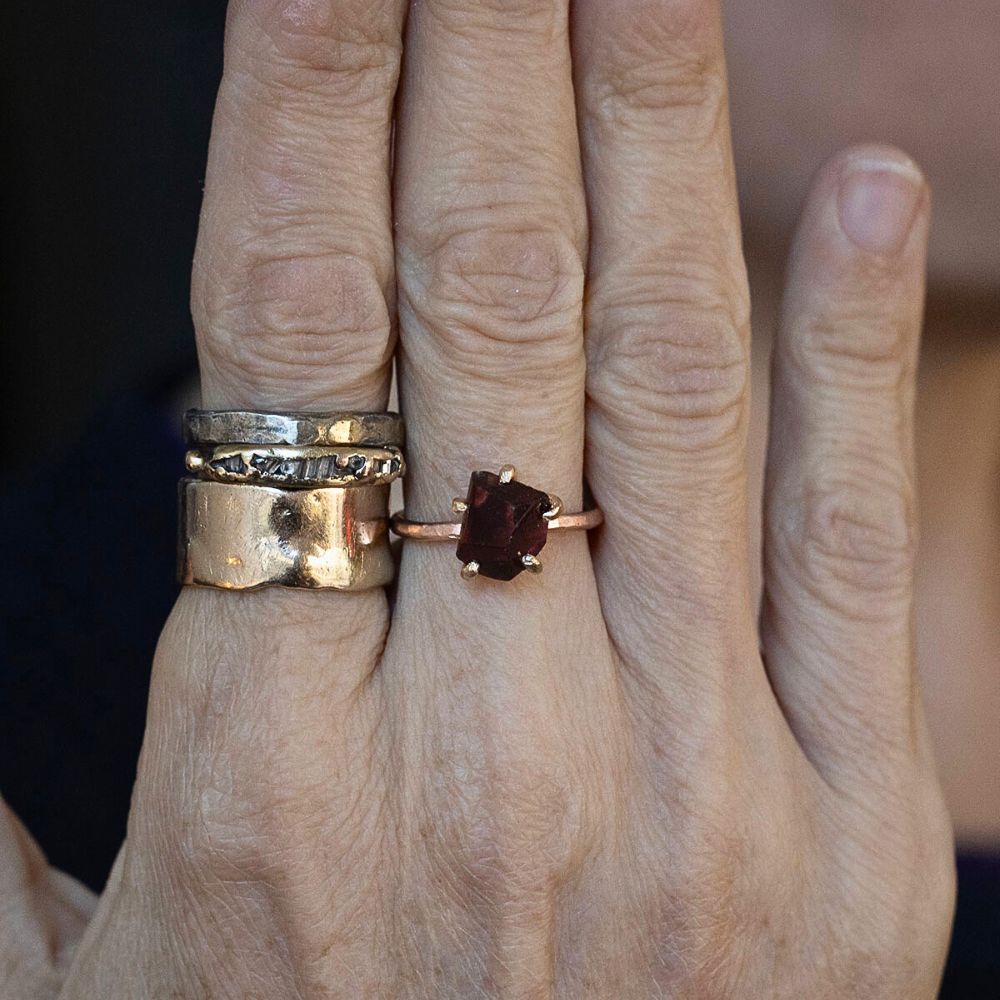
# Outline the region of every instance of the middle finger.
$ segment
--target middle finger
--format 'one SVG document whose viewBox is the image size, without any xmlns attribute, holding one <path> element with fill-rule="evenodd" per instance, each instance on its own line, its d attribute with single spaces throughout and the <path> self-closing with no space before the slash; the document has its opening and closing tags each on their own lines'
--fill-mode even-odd
<svg viewBox="0 0 1000 1000">
<path fill-rule="evenodd" d="M 515 464 L 524 483 L 559 495 L 570 511 L 581 503 L 584 389 L 582 306 L 585 216 L 567 33 L 567 0 L 424 0 L 410 9 L 396 164 L 397 274 L 400 306 L 400 396 L 408 422 L 407 515 L 418 519 L 450 519 L 449 499 L 465 492 L 470 470 Z M 425 913 L 407 932 L 415 962 L 435 970 L 435 995 L 548 996 L 553 978 L 554 891 L 578 872 L 587 792 L 606 752 L 611 676 L 596 654 L 606 642 L 585 532 L 555 535 L 541 554 L 543 578 L 524 575 L 511 582 L 463 581 L 453 546 L 406 542 L 386 659 L 375 680 L 383 686 L 395 745 L 407 748 L 393 772 L 401 800 L 421 804 L 404 839 L 418 846 L 412 856 L 436 895 L 405 893 L 400 908 Z"/>
<path fill-rule="evenodd" d="M 430 520 L 448 519 L 450 497 L 464 495 L 470 471 L 515 464 L 520 479 L 577 507 L 581 498 L 584 377 L 582 330 L 583 259 L 586 227 L 567 28 L 567 0 L 428 0 L 411 8 L 396 165 L 396 208 L 401 330 L 400 388 L 410 430 L 411 474 L 407 484 L 408 516 Z M 439 568 L 456 577 L 460 568 L 453 556 Z M 564 537 L 544 555 L 574 544 Z"/>
</svg>

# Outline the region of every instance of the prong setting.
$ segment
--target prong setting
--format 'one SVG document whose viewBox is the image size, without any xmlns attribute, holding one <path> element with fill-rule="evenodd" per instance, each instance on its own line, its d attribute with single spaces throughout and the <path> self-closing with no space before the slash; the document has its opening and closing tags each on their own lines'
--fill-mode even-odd
<svg viewBox="0 0 1000 1000">
<path fill-rule="evenodd" d="M 527 570 L 534 574 L 540 574 L 543 570 L 543 565 L 537 557 L 531 554 L 524 554 L 521 561 Z"/>
<path fill-rule="evenodd" d="M 549 494 L 550 509 L 541 516 L 547 521 L 552 521 L 558 518 L 564 509 L 563 501 L 557 496 L 553 494 Z"/>
<path fill-rule="evenodd" d="M 185 464 L 188 471 L 195 472 L 201 471 L 205 464 L 204 459 L 198 452 L 193 450 L 187 452 L 185 458 Z"/>
<path fill-rule="evenodd" d="M 473 561 L 466 564 L 462 567 L 461 574 L 462 579 L 469 581 L 473 580 L 479 575 L 480 567 L 479 562 Z"/>
<path fill-rule="evenodd" d="M 504 484 L 514 481 L 516 477 L 516 468 L 512 465 L 508 464 L 501 467 L 499 471 L 499 481 Z"/>
<path fill-rule="evenodd" d="M 465 499 L 457 497 L 452 500 L 451 507 L 453 513 L 459 515 L 465 514 L 468 509 L 468 505 Z"/>
</svg>

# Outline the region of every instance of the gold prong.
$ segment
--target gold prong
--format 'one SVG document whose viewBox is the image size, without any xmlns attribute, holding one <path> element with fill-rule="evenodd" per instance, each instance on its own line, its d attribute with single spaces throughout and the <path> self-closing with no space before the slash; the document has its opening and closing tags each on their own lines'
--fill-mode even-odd
<svg viewBox="0 0 1000 1000">
<path fill-rule="evenodd" d="M 540 574 L 543 570 L 543 566 L 537 557 L 531 554 L 525 554 L 522 558 L 522 562 L 526 569 L 535 574 Z"/>
<path fill-rule="evenodd" d="M 451 507 L 454 514 L 464 514 L 468 509 L 468 503 L 462 498 L 457 497 L 452 500 Z"/>
<path fill-rule="evenodd" d="M 512 465 L 507 464 L 507 465 L 502 466 L 499 472 L 499 479 L 501 483 L 511 483 L 516 477 L 516 468 Z"/>
<path fill-rule="evenodd" d="M 204 458 L 196 451 L 188 451 L 185 457 L 185 464 L 188 471 L 195 472 L 200 471 L 204 466 Z"/>
<path fill-rule="evenodd" d="M 552 521 L 559 517 L 563 510 L 563 502 L 559 497 L 553 494 L 549 494 L 549 498 L 550 508 L 547 512 L 543 514 L 543 518 L 548 521 Z"/>
<path fill-rule="evenodd" d="M 473 580 L 478 576 L 480 567 L 478 562 L 473 561 L 464 565 L 461 571 L 461 575 L 464 580 Z"/>
</svg>

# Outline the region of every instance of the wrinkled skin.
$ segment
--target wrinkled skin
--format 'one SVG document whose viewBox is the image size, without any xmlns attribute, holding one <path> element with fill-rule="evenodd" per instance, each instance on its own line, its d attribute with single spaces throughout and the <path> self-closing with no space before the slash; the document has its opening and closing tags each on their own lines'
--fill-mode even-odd
<svg viewBox="0 0 1000 1000">
<path fill-rule="evenodd" d="M 565 0 L 423 0 L 406 12 L 397 0 L 240 0 L 232 6 L 192 292 L 207 407 L 383 408 L 398 320 L 400 391 L 409 431 L 408 515 L 440 521 L 472 470 L 514 461 L 524 479 L 581 506 L 584 473 L 608 520 L 599 533 L 554 536 L 542 554 L 546 572 L 507 584 L 461 581 L 452 548 L 406 543 L 392 612 L 384 594 L 183 592 L 160 641 L 128 837 L 92 918 L 92 900 L 44 864 L 10 817 L 3 844 L 4 996 L 84 998 L 848 998 L 933 998 L 945 953 L 953 892 L 951 841 L 915 687 L 910 623 L 914 541 L 911 408 L 930 199 L 920 173 L 902 153 L 879 145 L 845 151 L 820 171 L 798 230 L 776 350 L 766 526 L 766 596 L 759 626 L 749 593 L 743 462 L 747 416 L 748 301 L 730 151 L 719 12 L 709 0 L 578 0 L 570 16 Z M 390 122 L 396 113 L 395 160 L 390 178 Z"/>
</svg>

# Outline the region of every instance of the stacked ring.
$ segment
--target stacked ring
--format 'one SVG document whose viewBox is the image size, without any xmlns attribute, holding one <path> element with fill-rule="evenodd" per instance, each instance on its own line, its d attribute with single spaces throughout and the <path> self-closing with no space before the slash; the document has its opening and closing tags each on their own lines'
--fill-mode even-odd
<svg viewBox="0 0 1000 1000">
<path fill-rule="evenodd" d="M 192 410 L 185 415 L 184 434 L 191 447 L 185 463 L 193 476 L 180 483 L 179 579 L 182 584 L 245 591 L 268 586 L 359 591 L 389 584 L 395 569 L 389 544 L 388 509 L 390 484 L 405 473 L 402 418 L 393 413 L 276 413 Z"/>
<path fill-rule="evenodd" d="M 221 482 L 284 485 L 302 488 L 327 487 L 342 488 L 390 484 L 405 473 L 405 465 L 401 450 L 396 447 L 263 446 L 259 445 L 225 445 L 188 451 L 186 461 L 188 470 L 205 478 Z"/>
<path fill-rule="evenodd" d="M 363 413 L 351 412 L 326 414 L 303 412 L 270 413 L 233 410 L 190 410 L 185 414 L 184 425 L 185 440 L 190 444 L 202 446 L 236 444 L 259 445 L 318 446 L 373 446 L 392 445 L 400 447 L 404 444 L 404 426 L 402 417 L 396 413 Z"/>
</svg>

